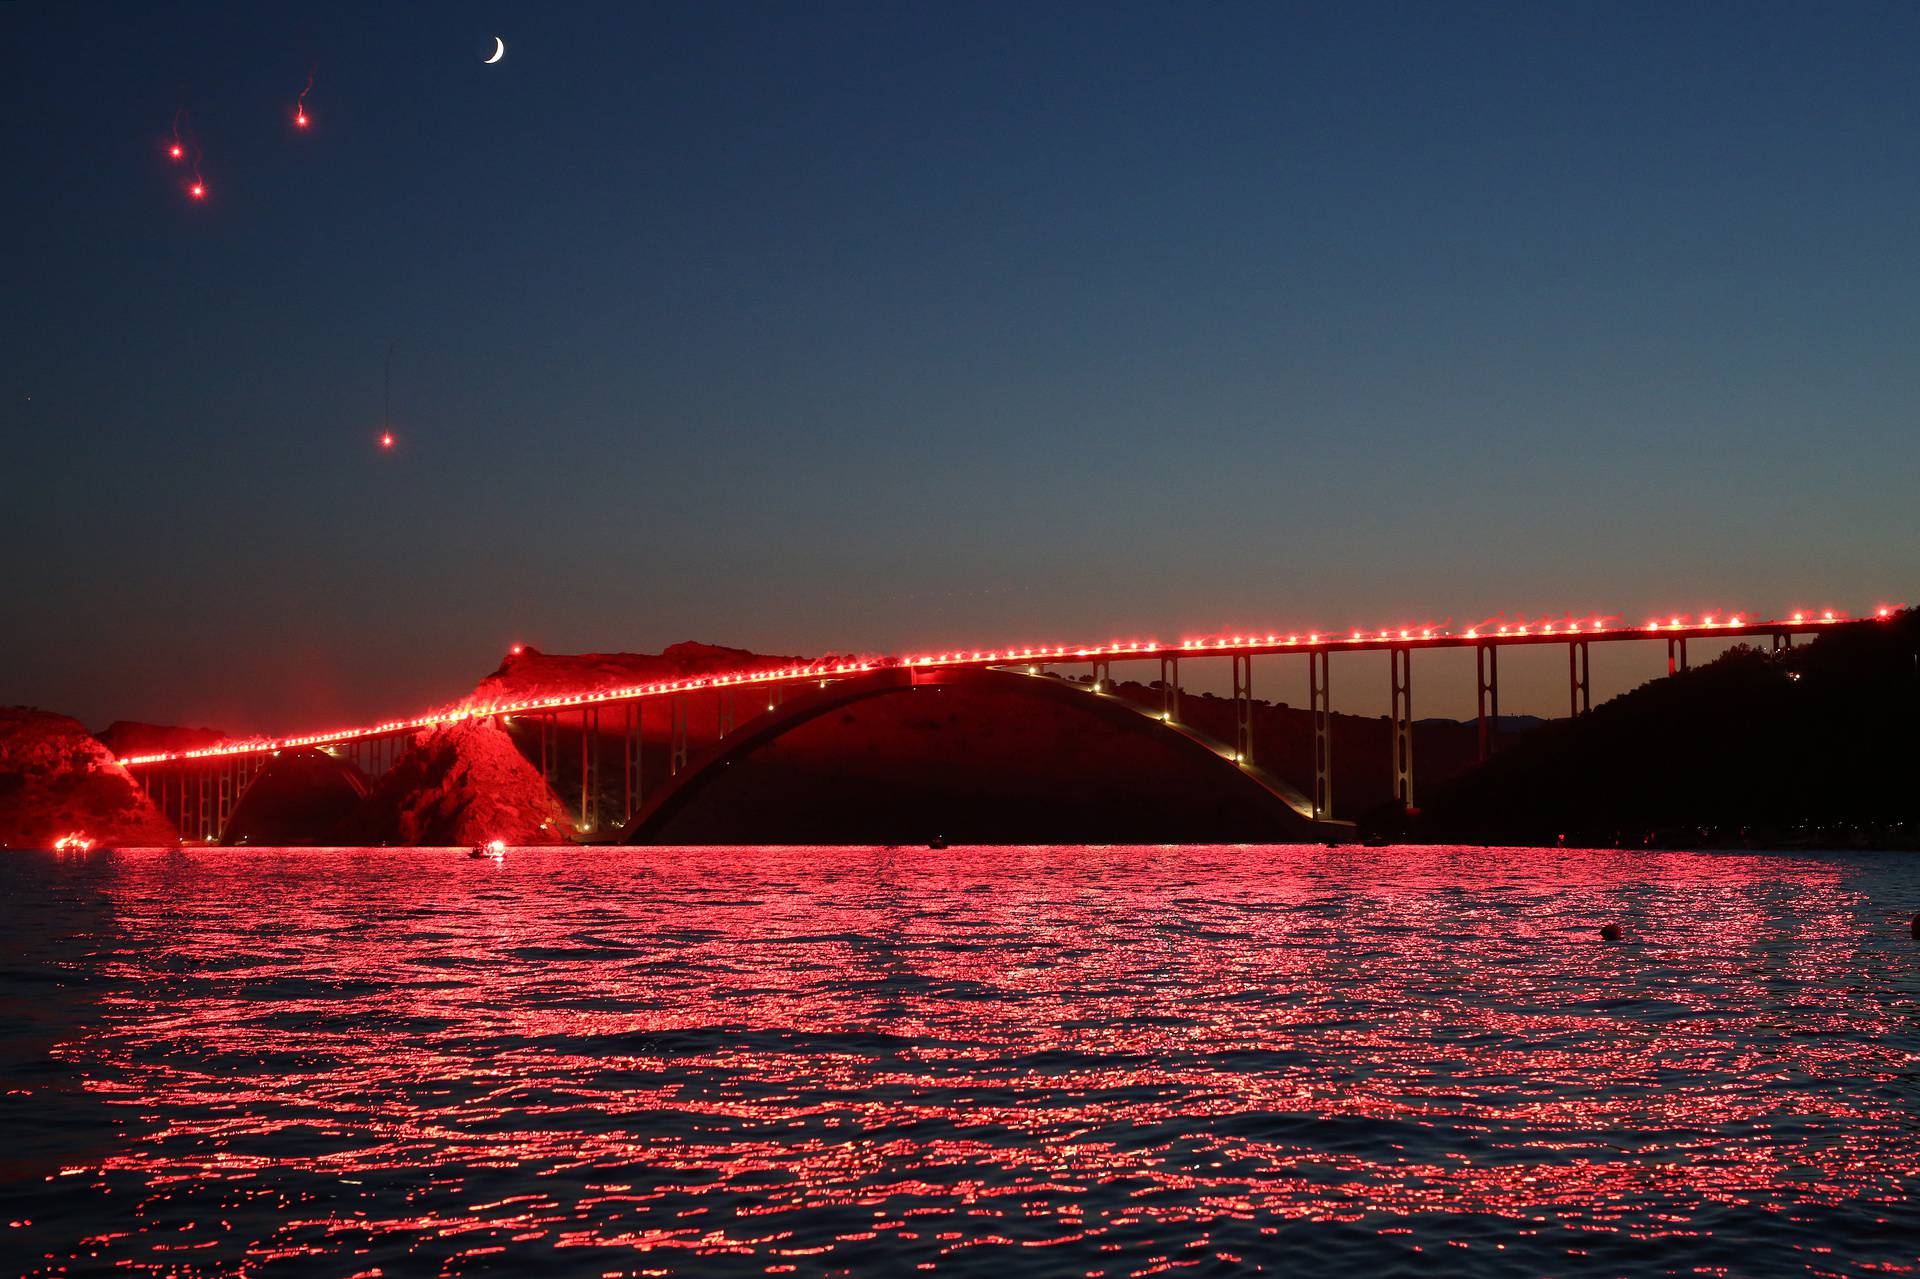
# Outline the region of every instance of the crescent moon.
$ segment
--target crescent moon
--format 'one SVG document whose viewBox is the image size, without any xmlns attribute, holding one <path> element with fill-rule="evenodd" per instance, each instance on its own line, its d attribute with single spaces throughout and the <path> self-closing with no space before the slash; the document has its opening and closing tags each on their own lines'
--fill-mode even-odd
<svg viewBox="0 0 1920 1279">
<path fill-rule="evenodd" d="M 483 60 L 485 64 L 490 65 L 499 62 L 504 55 L 504 42 L 500 37 L 496 36 L 496 48 L 493 54 L 489 57 Z"/>
</svg>

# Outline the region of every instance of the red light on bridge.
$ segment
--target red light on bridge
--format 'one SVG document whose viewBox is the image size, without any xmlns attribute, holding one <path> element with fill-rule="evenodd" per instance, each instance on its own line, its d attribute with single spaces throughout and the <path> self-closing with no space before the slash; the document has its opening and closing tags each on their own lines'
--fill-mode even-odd
<svg viewBox="0 0 1920 1279">
<path fill-rule="evenodd" d="M 277 739 L 255 738 L 197 750 L 122 757 L 122 765 L 137 765 L 277 751 L 282 748 L 341 743 L 357 738 L 415 730 L 467 719 L 670 694 L 679 691 L 796 679 L 818 680 L 824 688 L 831 677 L 895 666 L 927 666 L 951 662 L 994 663 L 1021 658 L 1036 658 L 1039 662 L 1095 660 L 1113 655 L 1219 651 L 1263 646 L 1298 645 L 1303 637 L 1294 632 L 1282 639 L 1278 634 L 1184 639 L 1176 650 L 1157 641 L 1111 641 L 1097 646 L 955 651 L 922 655 L 718 674 L 691 679 L 571 693 L 470 707 L 376 725 Z M 1588 629 L 1579 620 L 1497 623 L 1491 619 L 1458 633 L 1430 626 L 1419 628 L 1420 640 L 1452 638 L 1478 642 L 1483 628 L 1497 627 L 1499 637 L 1513 638 L 1612 632 L 1624 640 L 1632 636 L 1611 617 L 1594 617 Z M 1757 625 L 1771 627 L 1848 623 L 1847 614 L 1828 609 L 1815 618 L 1803 611 L 1793 612 L 1790 623 L 1772 622 L 1749 623 L 1741 613 L 1723 619 L 1708 613 L 1695 623 L 1678 614 L 1666 621 L 1650 618 L 1642 629 L 1649 633 Z M 1412 640 L 1414 627 L 1353 630 L 1350 639 L 1311 631 L 1303 642 L 1315 646 Z M 1905 606 L 1881 604 L 1870 616 L 1888 619 Z M 380 449 L 393 449 L 397 439 L 389 430 L 377 437 Z M 514 643 L 509 652 L 517 656 L 525 651 L 525 644 Z M 193 189 L 205 192 L 198 181 Z"/>
</svg>

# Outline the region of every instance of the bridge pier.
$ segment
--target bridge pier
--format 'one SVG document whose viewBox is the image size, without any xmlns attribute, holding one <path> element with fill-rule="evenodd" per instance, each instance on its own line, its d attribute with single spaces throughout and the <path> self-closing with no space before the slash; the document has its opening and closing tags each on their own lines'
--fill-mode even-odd
<svg viewBox="0 0 1920 1279">
<path fill-rule="evenodd" d="M 216 826 L 218 834 L 224 834 L 232 809 L 235 782 L 234 771 L 230 763 L 224 761 L 218 768 L 217 783 L 217 813 Z"/>
<path fill-rule="evenodd" d="M 1092 663 L 1092 690 L 1097 693 L 1105 692 L 1111 684 L 1110 659 L 1095 659 Z"/>
<path fill-rule="evenodd" d="M 543 780 L 551 790 L 557 790 L 555 759 L 556 715 L 550 712 L 538 717 L 539 729 L 540 771 Z"/>
<path fill-rule="evenodd" d="M 1772 635 L 1772 648 L 1775 653 L 1793 647 L 1793 634 L 1785 632 L 1777 632 Z"/>
<path fill-rule="evenodd" d="M 723 738 L 732 732 L 734 724 L 734 694 L 732 688 L 722 688 L 717 692 L 716 721 L 718 738 Z"/>
<path fill-rule="evenodd" d="M 668 700 L 671 719 L 670 754 L 670 775 L 677 775 L 686 767 L 689 755 L 688 744 L 688 711 L 685 694 L 675 694 Z"/>
<path fill-rule="evenodd" d="M 1178 657 L 1162 656 L 1160 660 L 1160 679 L 1162 694 L 1162 716 L 1167 723 L 1174 723 L 1179 721 L 1181 691 L 1179 683 Z"/>
<path fill-rule="evenodd" d="M 1498 716 L 1497 646 L 1485 643 L 1476 646 L 1477 696 L 1477 711 L 1479 758 L 1483 762 L 1490 758 Z"/>
<path fill-rule="evenodd" d="M 1411 647 L 1395 647 L 1389 650 L 1393 729 L 1392 744 L 1395 798 L 1402 808 L 1410 811 L 1413 807 L 1413 730 L 1411 688 Z"/>
<path fill-rule="evenodd" d="M 642 773 L 641 757 L 640 708 L 638 703 L 630 701 L 625 704 L 625 719 L 623 727 L 623 815 L 618 824 L 624 829 L 631 820 L 641 801 Z"/>
<path fill-rule="evenodd" d="M 1688 670 L 1687 639 L 1683 636 L 1669 636 L 1667 640 L 1667 666 L 1669 675 Z"/>
<path fill-rule="evenodd" d="M 581 710 L 581 790 L 579 810 L 579 829 L 583 832 L 592 832 L 596 825 L 596 770 L 599 729 L 599 709 L 595 708 Z"/>
<path fill-rule="evenodd" d="M 1590 711 L 1590 676 L 1588 642 L 1583 640 L 1569 643 L 1570 715 L 1575 717 Z"/>
<path fill-rule="evenodd" d="M 1314 782 L 1312 796 L 1312 818 L 1316 821 L 1330 820 L 1332 816 L 1331 779 L 1330 651 L 1323 649 L 1309 650 L 1310 670 L 1310 703 L 1314 729 Z"/>
<path fill-rule="evenodd" d="M 1233 697 L 1236 733 L 1235 740 L 1236 761 L 1250 766 L 1254 761 L 1253 738 L 1252 654 L 1231 654 Z"/>
</svg>

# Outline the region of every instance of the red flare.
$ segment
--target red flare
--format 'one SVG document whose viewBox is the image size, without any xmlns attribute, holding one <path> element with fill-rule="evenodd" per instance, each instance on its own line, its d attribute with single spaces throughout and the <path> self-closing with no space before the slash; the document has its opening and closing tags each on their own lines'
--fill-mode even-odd
<svg viewBox="0 0 1920 1279">
<path fill-rule="evenodd" d="M 197 181 L 188 186 L 188 193 L 193 200 L 204 200 L 206 193 L 206 188 L 202 182 Z"/>
<path fill-rule="evenodd" d="M 394 447 L 395 441 L 394 435 L 390 432 L 383 432 L 379 439 L 379 445 L 382 450 L 390 450 Z"/>
</svg>

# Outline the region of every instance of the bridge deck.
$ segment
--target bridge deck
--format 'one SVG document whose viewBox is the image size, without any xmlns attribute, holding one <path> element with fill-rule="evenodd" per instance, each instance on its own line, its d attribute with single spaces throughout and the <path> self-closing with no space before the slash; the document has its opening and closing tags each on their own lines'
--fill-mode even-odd
<svg viewBox="0 0 1920 1279">
<path fill-rule="evenodd" d="M 1155 640 L 968 650 L 828 661 L 816 664 L 734 672 L 506 702 L 465 705 L 400 720 L 278 738 L 251 738 L 196 750 L 127 756 L 118 761 L 128 768 L 177 761 L 222 759 L 306 746 L 322 747 L 393 736 L 470 719 L 564 711 L 696 692 L 826 681 L 891 668 L 1034 666 L 1075 663 L 1388 650 L 1480 648 L 1660 640 L 1718 640 L 1814 633 L 1876 620 L 1827 612 L 1761 621 L 1740 614 L 1659 620 L 1625 626 L 1610 618 L 1568 619 L 1531 623 L 1490 623 L 1457 631 L 1434 626 L 1324 632 L 1314 631 L 1203 637 L 1165 643 Z"/>
</svg>

